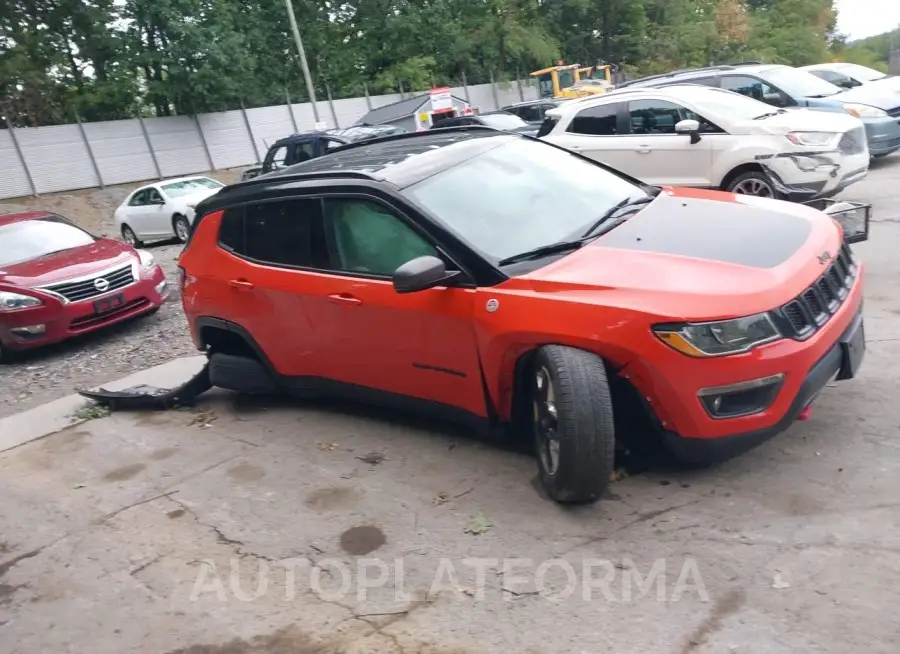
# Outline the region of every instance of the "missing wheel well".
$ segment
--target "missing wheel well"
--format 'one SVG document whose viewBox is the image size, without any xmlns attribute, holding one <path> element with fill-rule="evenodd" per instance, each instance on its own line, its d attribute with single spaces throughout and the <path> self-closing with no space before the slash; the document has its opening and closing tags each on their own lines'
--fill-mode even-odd
<svg viewBox="0 0 900 654">
<path fill-rule="evenodd" d="M 643 451 L 649 449 L 655 449 L 658 445 L 661 428 L 658 420 L 643 397 L 630 381 L 619 375 L 619 369 L 603 359 L 613 404 L 613 409 L 617 442 L 623 449 Z M 510 414 L 515 427 L 521 427 L 528 424 L 531 417 L 531 410 L 529 394 L 529 372 L 538 347 L 523 354 L 517 359 L 514 370 L 513 406 Z M 528 430 L 516 429 L 520 434 L 527 434 Z"/>
<path fill-rule="evenodd" d="M 258 360 L 259 358 L 251 345 L 239 334 L 233 331 L 216 327 L 209 326 L 201 328 L 200 337 L 201 342 L 207 351 L 211 353 L 219 353 L 245 357 Z"/>
</svg>

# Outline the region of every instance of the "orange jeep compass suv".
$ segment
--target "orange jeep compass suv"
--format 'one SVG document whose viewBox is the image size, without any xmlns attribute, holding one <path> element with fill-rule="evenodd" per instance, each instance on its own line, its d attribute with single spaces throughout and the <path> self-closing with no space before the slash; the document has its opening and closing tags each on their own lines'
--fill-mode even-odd
<svg viewBox="0 0 900 654">
<path fill-rule="evenodd" d="M 604 489 L 612 471 L 615 440 L 636 413 L 644 411 L 677 456 L 697 463 L 729 457 L 784 430 L 801 415 L 828 381 L 852 379 L 863 357 L 862 266 L 844 241 L 841 226 L 824 213 L 802 205 L 730 193 L 652 187 L 564 149 L 523 136 L 481 128 L 460 128 L 391 137 L 337 148 L 326 156 L 223 189 L 198 206 L 194 232 L 180 260 L 184 305 L 196 346 L 208 353 L 211 384 L 241 392 L 284 392 L 338 395 L 426 410 L 483 425 L 506 425 L 534 435 L 540 478 L 553 498 L 561 502 L 593 502 Z"/>
</svg>

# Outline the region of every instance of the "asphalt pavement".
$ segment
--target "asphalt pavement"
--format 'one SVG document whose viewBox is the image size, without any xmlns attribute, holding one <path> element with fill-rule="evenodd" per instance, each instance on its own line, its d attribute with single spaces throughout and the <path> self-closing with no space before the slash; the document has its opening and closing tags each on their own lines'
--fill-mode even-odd
<svg viewBox="0 0 900 654">
<path fill-rule="evenodd" d="M 900 339 L 900 155 L 876 163 L 867 179 L 844 195 L 875 204 L 871 240 L 854 248 L 867 265 L 866 300 L 867 357 L 858 379 L 830 385 L 816 401 L 811 418 L 739 459 L 703 471 L 680 471 L 660 464 L 612 483 L 608 496 L 590 507 L 561 508 L 540 493 L 534 462 L 527 455 L 472 438 L 456 428 L 351 405 L 238 400 L 226 393 L 210 393 L 194 410 L 105 416 L 80 410 L 80 400 L 68 397 L 0 422 L 0 641 L 4 652 L 90 652 L 94 654 L 297 654 L 602 653 L 681 654 L 900 651 L 900 623 L 893 614 L 900 584 L 900 404 L 897 400 Z M 201 364 L 188 358 L 121 383 L 176 383 Z"/>
</svg>

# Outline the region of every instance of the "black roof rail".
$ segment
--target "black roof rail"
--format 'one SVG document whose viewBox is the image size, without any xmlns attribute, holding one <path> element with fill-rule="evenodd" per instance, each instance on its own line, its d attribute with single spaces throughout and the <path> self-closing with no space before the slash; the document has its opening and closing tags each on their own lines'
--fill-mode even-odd
<svg viewBox="0 0 900 654">
<path fill-rule="evenodd" d="M 665 73 L 658 74 L 627 81 L 617 85 L 616 88 L 626 88 L 633 84 L 648 81 L 667 78 L 690 73 L 698 73 L 727 70 L 733 70 L 740 66 L 761 65 L 763 62 L 747 62 L 691 68 L 679 69 Z"/>
</svg>

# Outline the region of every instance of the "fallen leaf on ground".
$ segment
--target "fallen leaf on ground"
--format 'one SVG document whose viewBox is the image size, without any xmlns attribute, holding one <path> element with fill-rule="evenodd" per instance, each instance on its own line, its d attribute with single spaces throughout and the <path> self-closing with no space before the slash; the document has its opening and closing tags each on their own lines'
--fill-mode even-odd
<svg viewBox="0 0 900 654">
<path fill-rule="evenodd" d="M 472 517 L 464 532 L 474 535 L 479 535 L 485 533 L 490 530 L 493 526 L 492 522 L 484 516 L 482 512 L 480 512 Z"/>
<path fill-rule="evenodd" d="M 333 451 L 337 449 L 339 445 L 335 442 L 327 441 L 321 441 L 317 443 L 317 444 L 320 449 L 324 451 Z"/>
<path fill-rule="evenodd" d="M 790 588 L 791 584 L 786 580 L 782 576 L 780 572 L 776 572 L 773 579 L 772 588 L 777 589 L 783 589 Z"/>
<path fill-rule="evenodd" d="M 77 484 L 72 488 L 77 489 L 81 489 L 86 487 L 86 484 L 82 483 L 78 483 L 80 484 Z"/>
<path fill-rule="evenodd" d="M 355 457 L 358 459 L 370 465 L 374 466 L 379 464 L 385 460 L 385 455 L 379 452 L 373 452 L 361 457 Z"/>
<path fill-rule="evenodd" d="M 201 428 L 209 428 L 212 422 L 217 419 L 217 415 L 213 412 L 209 410 L 201 410 L 189 421 L 188 426 L 197 426 Z"/>
<path fill-rule="evenodd" d="M 450 498 L 448 494 L 444 492 L 440 492 L 433 500 L 433 504 L 437 506 L 448 502 Z"/>
</svg>

